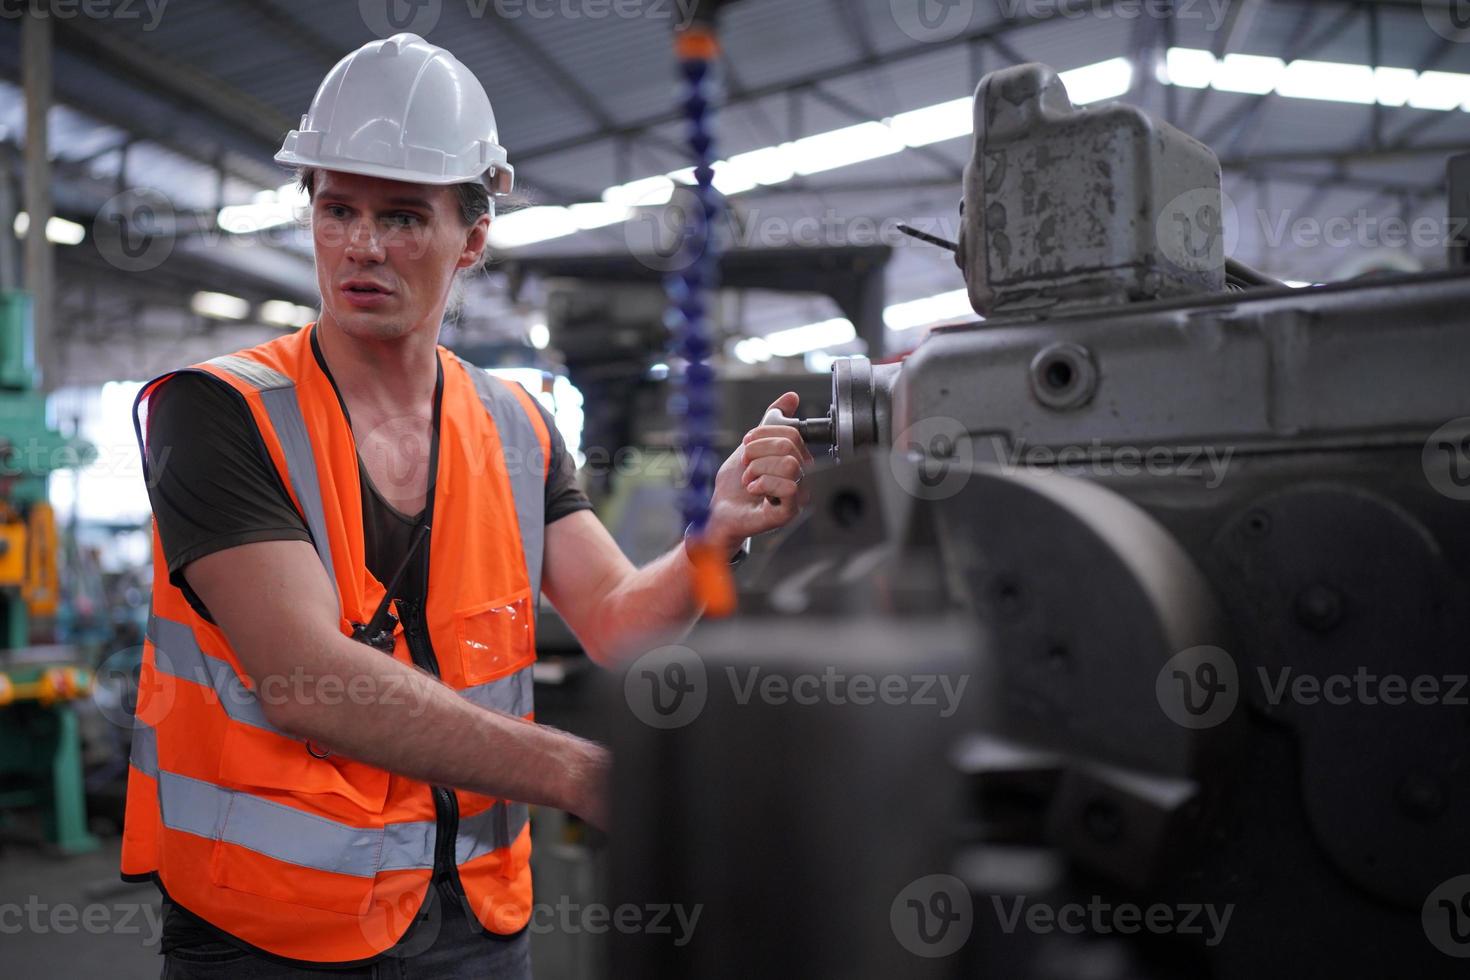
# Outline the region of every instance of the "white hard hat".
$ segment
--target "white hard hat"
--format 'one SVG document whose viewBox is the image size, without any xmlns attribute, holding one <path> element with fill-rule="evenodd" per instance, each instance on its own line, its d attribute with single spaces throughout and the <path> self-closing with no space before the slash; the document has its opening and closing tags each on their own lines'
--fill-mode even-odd
<svg viewBox="0 0 1470 980">
<path fill-rule="evenodd" d="M 477 181 L 489 171 L 492 194 L 509 194 L 514 174 L 501 144 L 491 104 L 477 77 L 449 52 L 407 32 L 388 38 L 367 43 L 338 62 L 321 83 L 299 129 L 290 131 L 274 160 L 287 165 L 313 167 L 409 182 L 441 185 Z"/>
</svg>

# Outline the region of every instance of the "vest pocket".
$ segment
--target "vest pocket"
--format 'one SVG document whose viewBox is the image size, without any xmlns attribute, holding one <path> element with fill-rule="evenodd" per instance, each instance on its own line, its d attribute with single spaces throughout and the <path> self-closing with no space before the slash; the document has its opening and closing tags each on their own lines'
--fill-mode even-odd
<svg viewBox="0 0 1470 980">
<path fill-rule="evenodd" d="M 385 806 L 391 777 L 387 771 L 335 754 L 324 759 L 315 757 L 308 751 L 306 743 L 278 733 L 231 723 L 227 728 L 219 765 L 221 780 L 233 786 L 277 790 L 303 796 L 330 794 L 340 797 L 366 813 L 381 814 Z"/>
<path fill-rule="evenodd" d="M 294 850 L 302 850 L 302 835 L 266 837 L 259 814 L 241 814 L 232 806 L 220 827 L 221 839 L 214 842 L 210 871 L 210 883 L 223 888 L 284 903 L 356 916 L 365 913 L 371 904 L 375 877 L 333 871 L 342 853 L 332 853 L 338 833 L 318 833 L 327 840 L 315 842 L 322 846 L 310 853 L 290 854 Z M 375 855 L 381 850 L 382 831 L 360 830 L 356 847 Z"/>
<path fill-rule="evenodd" d="M 523 666 L 534 658 L 533 638 L 530 603 L 530 587 L 506 597 L 477 605 L 455 613 L 456 635 L 464 686 L 476 685 L 501 677 Z"/>
</svg>

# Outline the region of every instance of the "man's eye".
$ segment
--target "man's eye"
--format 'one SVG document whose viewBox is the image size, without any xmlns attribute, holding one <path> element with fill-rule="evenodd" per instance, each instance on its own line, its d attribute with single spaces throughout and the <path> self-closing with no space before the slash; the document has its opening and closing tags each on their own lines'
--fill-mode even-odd
<svg viewBox="0 0 1470 980">
<path fill-rule="evenodd" d="M 346 208 L 340 205 L 326 205 L 323 210 L 325 215 L 332 218 L 340 220 L 346 216 Z"/>
<path fill-rule="evenodd" d="M 417 223 L 419 219 L 417 215 L 410 213 L 400 212 L 388 215 L 387 220 L 391 224 L 403 227 L 409 226 Z"/>
</svg>

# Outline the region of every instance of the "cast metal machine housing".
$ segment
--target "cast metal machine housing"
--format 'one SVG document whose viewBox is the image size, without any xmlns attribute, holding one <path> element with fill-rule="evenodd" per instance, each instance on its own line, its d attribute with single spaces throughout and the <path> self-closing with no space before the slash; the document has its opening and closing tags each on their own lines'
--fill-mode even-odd
<svg viewBox="0 0 1470 980">
<path fill-rule="evenodd" d="M 1026 64 L 987 75 L 977 88 L 975 153 L 966 173 L 961 265 L 980 322 L 936 330 L 901 366 L 838 360 L 830 415 L 798 423 L 808 440 L 833 444 L 839 464 L 810 476 L 807 519 L 747 570 L 737 619 L 703 628 L 687 641 L 707 679 L 704 714 L 676 731 L 630 722 L 619 729 L 613 865 L 621 897 L 705 904 L 704 932 L 677 950 L 640 935 L 617 945 L 620 968 L 640 976 L 1247 977 L 1463 975 L 1470 946 L 1470 488 L 1470 278 L 1462 270 L 1314 288 L 1225 291 L 1218 165 L 1211 150 L 1129 106 L 1074 110 L 1051 69 Z M 942 724 L 903 705 L 812 711 L 732 700 L 722 681 L 750 668 L 790 678 L 852 663 L 909 675 L 964 672 L 975 680 L 962 710 Z M 1220 936 L 1186 930 L 1017 928 L 1004 910 L 1091 904 L 1230 911 Z M 964 932 L 950 948 L 940 926 Z"/>
</svg>

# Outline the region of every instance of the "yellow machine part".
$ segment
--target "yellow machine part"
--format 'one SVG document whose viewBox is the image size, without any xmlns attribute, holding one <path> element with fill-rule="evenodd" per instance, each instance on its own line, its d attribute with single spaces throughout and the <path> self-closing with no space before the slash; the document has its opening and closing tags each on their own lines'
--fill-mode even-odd
<svg viewBox="0 0 1470 980">
<path fill-rule="evenodd" d="M 25 561 L 21 593 L 31 616 L 43 617 L 56 615 L 59 602 L 59 582 L 57 560 L 59 547 L 53 510 L 48 502 L 36 502 L 30 508 L 27 547 L 23 550 Z"/>
<path fill-rule="evenodd" d="M 28 530 L 26 524 L 17 521 L 0 524 L 0 586 L 22 586 L 26 578 Z"/>
</svg>

